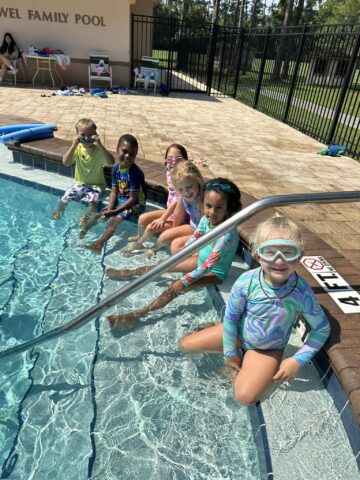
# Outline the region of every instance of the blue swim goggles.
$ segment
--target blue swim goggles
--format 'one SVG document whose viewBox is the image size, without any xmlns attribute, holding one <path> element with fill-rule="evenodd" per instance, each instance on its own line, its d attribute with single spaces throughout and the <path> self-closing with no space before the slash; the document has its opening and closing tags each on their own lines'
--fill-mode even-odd
<svg viewBox="0 0 360 480">
<path fill-rule="evenodd" d="M 277 258 L 281 258 L 285 262 L 290 263 L 295 261 L 300 258 L 301 252 L 301 248 L 298 243 L 293 240 L 275 239 L 263 242 L 256 250 L 257 255 L 258 254 L 261 259 L 267 263 L 271 263 L 276 262 Z"/>
<path fill-rule="evenodd" d="M 79 139 L 80 143 L 94 143 L 95 141 L 95 139 L 93 138 L 81 138 Z"/>
</svg>

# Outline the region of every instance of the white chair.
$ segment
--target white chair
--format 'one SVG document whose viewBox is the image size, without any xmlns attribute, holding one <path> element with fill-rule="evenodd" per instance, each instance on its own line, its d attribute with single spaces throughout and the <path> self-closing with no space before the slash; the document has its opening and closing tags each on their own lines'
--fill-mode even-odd
<svg viewBox="0 0 360 480">
<path fill-rule="evenodd" d="M 109 56 L 102 52 L 94 52 L 90 54 L 90 64 L 88 68 L 89 76 L 89 89 L 91 89 L 91 81 L 105 81 L 110 83 L 110 87 L 112 87 L 112 68 L 109 64 Z"/>
<path fill-rule="evenodd" d="M 26 76 L 24 66 L 24 62 L 21 56 L 18 57 L 20 58 L 18 58 L 13 61 L 13 65 L 15 68 L 15 70 L 7 69 L 7 74 L 12 76 L 14 81 L 14 86 L 16 86 L 17 81 L 19 73 L 21 73 L 23 82 L 26 82 Z"/>
<path fill-rule="evenodd" d="M 140 63 L 140 69 L 138 68 L 134 69 L 135 76 L 135 80 L 134 84 L 135 88 L 142 85 L 146 93 L 148 92 L 148 87 L 154 86 L 154 93 L 156 93 L 156 88 L 159 82 L 160 77 L 159 64 L 159 59 L 154 57 L 142 56 Z"/>
</svg>

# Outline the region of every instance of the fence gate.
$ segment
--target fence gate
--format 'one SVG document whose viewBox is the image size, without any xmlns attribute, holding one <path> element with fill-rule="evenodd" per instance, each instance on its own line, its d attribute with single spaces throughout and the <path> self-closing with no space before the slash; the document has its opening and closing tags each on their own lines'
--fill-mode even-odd
<svg viewBox="0 0 360 480">
<path fill-rule="evenodd" d="M 149 56 L 159 58 L 160 62 L 161 82 L 165 84 L 173 91 L 179 91 L 199 93 L 209 93 L 207 85 L 210 45 L 212 30 L 211 24 L 201 24 L 179 20 L 172 18 L 164 18 L 139 15 L 133 15 L 132 20 L 132 70 L 140 65 L 140 61 L 143 56 Z"/>
</svg>

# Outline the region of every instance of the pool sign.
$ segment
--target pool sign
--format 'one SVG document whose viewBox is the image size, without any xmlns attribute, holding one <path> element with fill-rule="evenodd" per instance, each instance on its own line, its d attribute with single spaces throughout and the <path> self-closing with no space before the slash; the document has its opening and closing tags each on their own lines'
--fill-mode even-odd
<svg viewBox="0 0 360 480">
<path fill-rule="evenodd" d="M 307 257 L 303 262 L 304 266 L 310 271 L 318 271 L 323 270 L 327 267 L 318 259 L 313 257 Z"/>
<path fill-rule="evenodd" d="M 319 256 L 304 256 L 301 260 L 302 265 L 306 268 L 328 294 L 338 305 L 344 313 L 360 313 L 360 294 L 349 285 L 323 257 Z"/>
</svg>

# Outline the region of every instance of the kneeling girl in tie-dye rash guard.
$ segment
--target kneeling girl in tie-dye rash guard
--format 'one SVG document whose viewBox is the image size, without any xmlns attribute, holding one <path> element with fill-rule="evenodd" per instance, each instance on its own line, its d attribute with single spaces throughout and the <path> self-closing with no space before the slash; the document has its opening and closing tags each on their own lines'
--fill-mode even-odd
<svg viewBox="0 0 360 480">
<path fill-rule="evenodd" d="M 149 305 L 141 309 L 121 315 L 114 315 L 107 317 L 112 327 L 132 324 L 133 321 L 150 312 L 165 306 L 178 295 L 193 289 L 211 285 L 221 284 L 229 271 L 239 243 L 238 231 L 234 228 L 209 244 L 200 249 L 198 254 L 194 254 L 175 266 L 171 271 L 182 272 L 184 275 L 173 283 L 156 299 Z M 188 245 L 209 232 L 241 208 L 239 189 L 231 181 L 221 178 L 216 178 L 205 183 L 203 187 L 203 208 L 204 214 L 191 238 L 185 243 Z M 153 266 L 145 266 L 130 270 L 121 270 L 109 269 L 105 272 L 109 277 L 115 279 L 135 275 L 140 275 L 148 271 Z"/>
<path fill-rule="evenodd" d="M 253 254 L 261 267 L 243 273 L 233 286 L 228 300 L 223 323 L 189 335 L 181 341 L 182 349 L 189 351 L 208 350 L 219 351 L 222 347 L 226 363 L 236 368 L 237 373 L 234 379 L 234 395 L 241 403 L 248 404 L 257 401 L 273 381 L 290 381 L 296 376 L 302 366 L 316 354 L 324 344 L 330 333 L 329 323 L 325 314 L 306 280 L 299 276 L 295 270 L 301 255 L 301 233 L 299 227 L 289 219 L 281 215 L 277 215 L 259 225 L 253 243 Z M 311 329 L 305 344 L 290 358 L 282 359 L 283 352 L 289 338 L 292 329 L 300 314 L 304 317 Z"/>
</svg>

